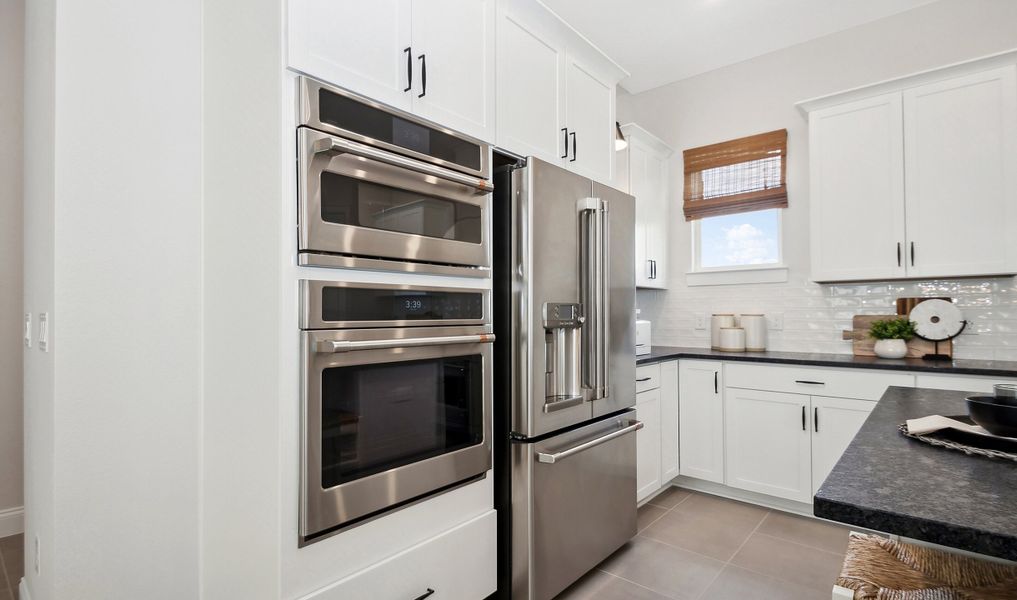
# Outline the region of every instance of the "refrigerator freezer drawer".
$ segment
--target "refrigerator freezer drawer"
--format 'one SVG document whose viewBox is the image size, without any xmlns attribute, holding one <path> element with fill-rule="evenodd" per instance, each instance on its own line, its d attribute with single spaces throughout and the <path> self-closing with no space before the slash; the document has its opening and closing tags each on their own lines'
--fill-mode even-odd
<svg viewBox="0 0 1017 600">
<path fill-rule="evenodd" d="M 550 600 L 636 535 L 636 430 L 643 425 L 634 419 L 635 411 L 628 412 L 534 443 L 513 443 L 513 599 Z"/>
</svg>

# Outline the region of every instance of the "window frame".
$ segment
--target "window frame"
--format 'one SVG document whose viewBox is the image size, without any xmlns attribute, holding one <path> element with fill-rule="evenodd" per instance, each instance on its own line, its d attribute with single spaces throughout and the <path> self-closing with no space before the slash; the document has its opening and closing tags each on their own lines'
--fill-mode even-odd
<svg viewBox="0 0 1017 600">
<path fill-rule="evenodd" d="M 714 267 L 703 267 L 701 262 L 702 252 L 701 218 L 691 221 L 691 269 L 686 273 L 687 285 L 713 285 L 753 283 L 786 282 L 788 269 L 784 259 L 784 218 L 785 208 L 768 208 L 759 210 L 777 210 L 777 261 L 772 263 L 751 264 Z M 758 211 L 745 211 L 749 213 Z"/>
</svg>

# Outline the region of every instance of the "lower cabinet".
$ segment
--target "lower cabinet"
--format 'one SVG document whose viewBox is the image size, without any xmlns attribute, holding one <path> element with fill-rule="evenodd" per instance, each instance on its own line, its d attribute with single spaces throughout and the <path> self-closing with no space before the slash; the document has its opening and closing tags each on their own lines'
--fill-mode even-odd
<svg viewBox="0 0 1017 600">
<path fill-rule="evenodd" d="M 746 490 L 808 503 L 812 495 L 809 420 L 809 397 L 798 394 L 727 388 L 725 402 L 725 418 L 727 485 Z"/>
<path fill-rule="evenodd" d="M 661 399 L 660 388 L 637 393 L 636 418 L 643 423 L 643 428 L 637 432 L 637 470 L 636 475 L 637 501 L 643 500 L 661 487 Z"/>
<path fill-rule="evenodd" d="M 661 482 L 663 486 L 679 475 L 679 452 L 678 361 L 669 361 L 661 364 L 660 395 L 661 433 Z"/>
<path fill-rule="evenodd" d="M 864 400 L 811 396 L 812 414 L 812 496 L 818 490 L 863 424 L 875 406 L 876 402 Z"/>
<path fill-rule="evenodd" d="M 681 475 L 724 484 L 724 436 L 723 363 L 715 361 L 683 360 L 679 362 L 679 471 Z"/>
</svg>

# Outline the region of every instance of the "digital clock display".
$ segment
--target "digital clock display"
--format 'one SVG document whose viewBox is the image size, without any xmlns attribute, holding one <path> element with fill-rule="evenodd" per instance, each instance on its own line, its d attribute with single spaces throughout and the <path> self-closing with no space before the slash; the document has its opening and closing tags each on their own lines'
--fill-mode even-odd
<svg viewBox="0 0 1017 600">
<path fill-rule="evenodd" d="M 404 307 L 406 311 L 411 312 L 418 312 L 424 309 L 424 304 L 423 300 L 419 299 L 408 299 L 404 301 Z"/>
<path fill-rule="evenodd" d="M 407 321 L 479 320 L 484 318 L 484 297 L 482 292 L 452 292 L 440 290 L 411 290 L 378 288 L 323 287 L 322 292 L 322 320 L 338 322 Z"/>
</svg>

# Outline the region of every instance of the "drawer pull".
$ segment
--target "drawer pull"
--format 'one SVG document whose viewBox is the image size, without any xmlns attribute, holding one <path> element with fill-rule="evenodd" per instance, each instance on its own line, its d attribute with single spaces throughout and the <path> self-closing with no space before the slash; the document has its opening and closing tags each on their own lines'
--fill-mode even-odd
<svg viewBox="0 0 1017 600">
<path fill-rule="evenodd" d="M 808 385 L 825 385 L 825 382 L 816 381 L 808 380 L 795 380 L 795 383 L 799 384 Z"/>
<path fill-rule="evenodd" d="M 637 378 L 636 381 L 637 383 L 649 381 L 653 378 L 651 377 L 645 377 L 643 378 Z"/>
<path fill-rule="evenodd" d="M 427 588 L 425 593 L 415 598 L 414 600 L 423 600 L 429 597 L 435 593 L 435 589 Z"/>
</svg>

